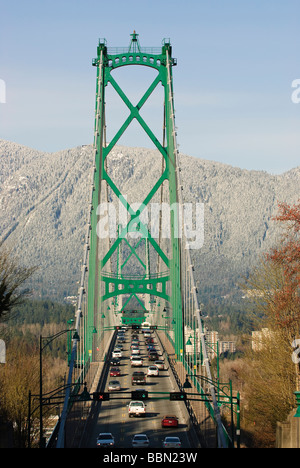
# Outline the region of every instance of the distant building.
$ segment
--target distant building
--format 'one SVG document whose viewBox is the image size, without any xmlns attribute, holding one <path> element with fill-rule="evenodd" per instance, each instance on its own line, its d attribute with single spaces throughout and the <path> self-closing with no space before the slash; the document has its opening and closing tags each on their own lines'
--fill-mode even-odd
<svg viewBox="0 0 300 468">
<path fill-rule="evenodd" d="M 221 354 L 227 352 L 233 353 L 236 352 L 236 343 L 233 341 L 220 341 L 219 344 L 219 353 Z"/>
<path fill-rule="evenodd" d="M 218 335 L 219 335 L 217 331 L 206 331 L 205 335 L 207 346 L 207 351 L 209 359 L 213 359 L 213 358 L 217 357 L 218 349 L 219 338 Z"/>
<path fill-rule="evenodd" d="M 273 334 L 273 332 L 267 328 L 263 328 L 262 330 L 258 331 L 252 331 L 252 350 L 255 351 L 259 351 L 263 348 L 263 344 L 267 338 L 271 338 Z"/>
<path fill-rule="evenodd" d="M 208 346 L 208 352 L 210 359 L 217 357 L 218 352 L 220 356 L 223 353 L 228 352 L 232 353 L 236 352 L 236 343 L 233 341 L 220 341 L 219 338 L 219 333 L 216 331 L 207 331 L 206 334 L 206 339 Z"/>
</svg>

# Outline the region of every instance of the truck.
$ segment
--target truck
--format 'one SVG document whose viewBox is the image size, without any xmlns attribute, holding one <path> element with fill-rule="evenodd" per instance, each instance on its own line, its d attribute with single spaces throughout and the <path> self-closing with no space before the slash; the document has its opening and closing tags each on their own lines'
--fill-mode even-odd
<svg viewBox="0 0 300 468">
<path fill-rule="evenodd" d="M 128 406 L 128 413 L 129 417 L 138 416 L 145 416 L 146 414 L 146 406 L 144 402 L 143 401 L 131 400 Z"/>
<path fill-rule="evenodd" d="M 146 383 L 146 377 L 144 372 L 140 371 L 134 371 L 132 375 L 132 385 L 137 384 L 142 384 Z"/>
</svg>

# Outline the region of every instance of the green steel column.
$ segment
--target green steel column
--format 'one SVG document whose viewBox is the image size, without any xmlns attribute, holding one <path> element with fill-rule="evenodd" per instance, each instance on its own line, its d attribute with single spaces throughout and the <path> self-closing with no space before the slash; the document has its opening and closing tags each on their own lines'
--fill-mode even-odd
<svg viewBox="0 0 300 468">
<path fill-rule="evenodd" d="M 181 288 L 181 271 L 180 248 L 180 242 L 179 235 L 180 231 L 179 220 L 177 188 L 176 169 L 176 163 L 174 139 L 175 132 L 174 123 L 174 108 L 172 82 L 172 53 L 171 44 L 165 43 L 164 48 L 166 55 L 165 97 L 167 150 L 169 175 L 169 188 L 170 206 L 175 208 L 171 212 L 171 246 L 172 256 L 170 268 L 170 274 L 172 289 L 171 295 L 172 315 L 175 322 L 174 327 L 174 332 L 175 352 L 178 358 L 182 359 L 184 352 L 184 333 L 183 312 Z"/>
</svg>

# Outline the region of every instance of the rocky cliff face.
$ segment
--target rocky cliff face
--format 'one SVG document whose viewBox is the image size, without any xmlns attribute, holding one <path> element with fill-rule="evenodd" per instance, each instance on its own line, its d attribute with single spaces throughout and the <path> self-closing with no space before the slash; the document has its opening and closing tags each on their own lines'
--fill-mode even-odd
<svg viewBox="0 0 300 468">
<path fill-rule="evenodd" d="M 83 253 L 83 244 L 92 176 L 93 154 L 91 144 L 55 153 L 44 153 L 0 139 L 0 238 L 13 247 L 21 262 L 27 265 L 40 265 L 31 283 L 36 295 L 49 296 L 60 299 L 66 295 L 77 294 L 78 283 L 80 276 L 80 264 Z M 278 241 L 281 233 L 278 226 L 271 220 L 277 211 L 277 202 L 296 203 L 299 198 L 300 167 L 281 175 L 271 175 L 265 172 L 243 170 L 216 162 L 180 155 L 184 202 L 204 203 L 204 243 L 202 249 L 193 251 L 193 259 L 200 293 L 204 300 L 210 296 L 222 296 L 232 293 L 238 280 L 258 261 L 259 256 Z M 109 170 L 110 175 L 130 201 L 141 201 L 161 173 L 161 157 L 157 151 L 143 148 L 119 147 L 114 149 L 110 155 Z"/>
</svg>

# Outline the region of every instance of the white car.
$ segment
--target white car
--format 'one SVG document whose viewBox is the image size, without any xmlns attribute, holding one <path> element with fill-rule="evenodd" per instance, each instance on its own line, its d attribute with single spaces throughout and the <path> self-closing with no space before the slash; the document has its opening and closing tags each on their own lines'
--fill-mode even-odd
<svg viewBox="0 0 300 468">
<path fill-rule="evenodd" d="M 149 446 L 149 440 L 146 434 L 135 434 L 132 440 L 132 447 L 137 448 L 145 448 Z"/>
<path fill-rule="evenodd" d="M 114 443 L 114 438 L 112 434 L 110 433 L 101 433 L 98 435 L 97 442 L 97 447 L 113 447 L 115 442 Z"/>
<path fill-rule="evenodd" d="M 129 417 L 138 416 L 145 416 L 146 414 L 146 406 L 144 402 L 142 401 L 131 400 L 128 406 L 128 413 Z"/>
<path fill-rule="evenodd" d="M 139 355 L 140 353 L 140 352 L 139 348 L 133 348 L 131 351 L 132 355 Z"/>
<path fill-rule="evenodd" d="M 155 365 L 151 365 L 153 366 L 149 366 L 147 371 L 147 375 L 150 376 L 157 376 L 159 375 L 159 371 L 157 366 Z"/>
<path fill-rule="evenodd" d="M 164 441 L 163 442 L 163 447 L 166 448 L 180 448 L 181 446 L 181 442 L 179 437 L 174 437 L 168 436 L 170 437 L 165 437 Z"/>
<path fill-rule="evenodd" d="M 121 358 L 122 356 L 122 351 L 120 350 L 115 349 L 112 353 L 112 354 L 113 359 L 114 357 Z"/>
<path fill-rule="evenodd" d="M 143 359 L 139 356 L 132 355 L 131 358 L 131 367 L 138 366 L 143 366 Z"/>
</svg>

